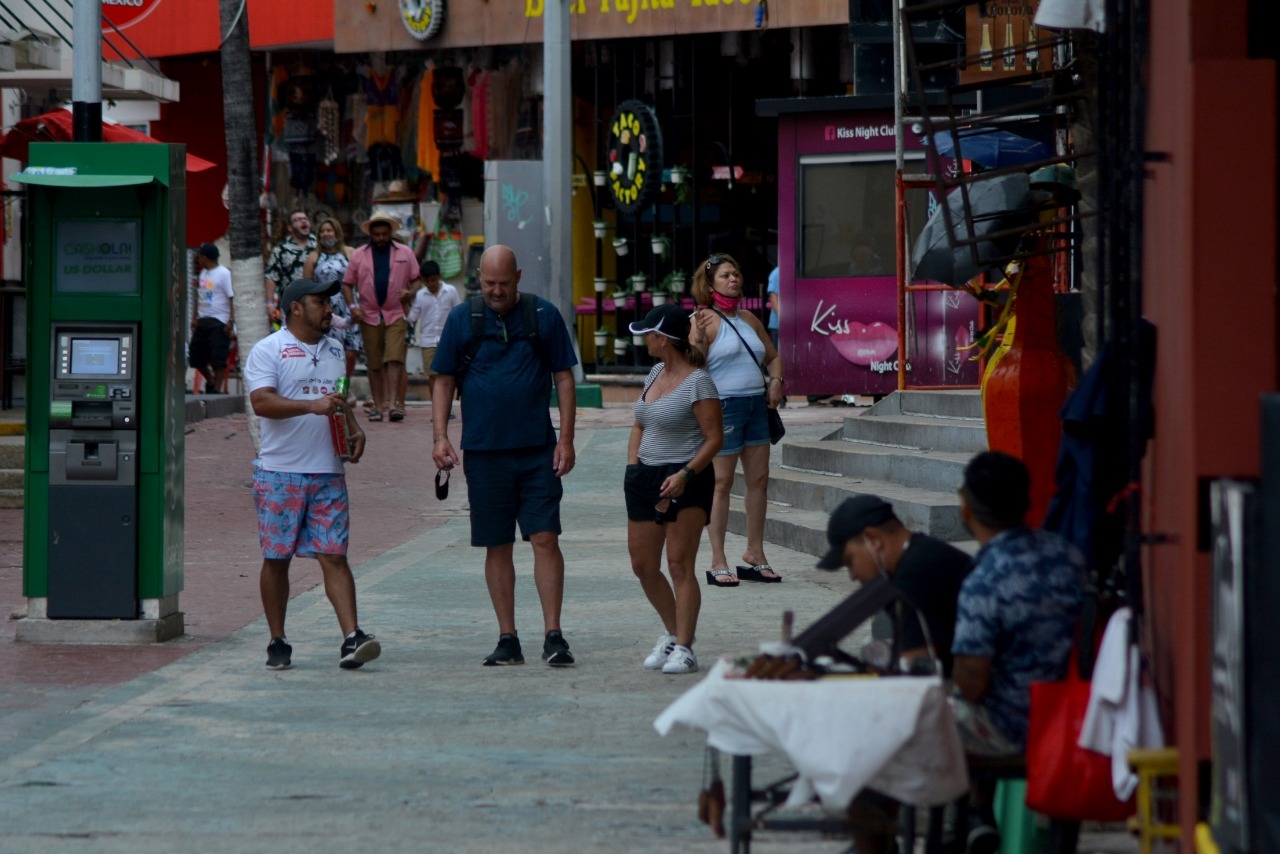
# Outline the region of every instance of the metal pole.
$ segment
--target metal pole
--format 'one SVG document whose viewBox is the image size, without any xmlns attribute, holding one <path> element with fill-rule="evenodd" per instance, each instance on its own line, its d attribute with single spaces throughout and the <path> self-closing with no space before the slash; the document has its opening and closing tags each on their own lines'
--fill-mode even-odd
<svg viewBox="0 0 1280 854">
<path fill-rule="evenodd" d="M 102 141 L 101 24 L 101 9 L 100 0 L 75 0 L 73 20 L 73 31 L 74 35 L 72 105 L 73 111 L 73 140 L 79 142 L 98 142 Z"/>
<path fill-rule="evenodd" d="M 547 0 L 544 9 L 544 127 L 543 150 L 544 180 L 550 248 L 548 296 L 576 332 L 576 308 L 573 302 L 571 208 L 571 187 L 573 144 L 573 127 L 570 80 L 570 0 Z M 575 380 L 582 381 L 580 362 L 575 369 Z"/>
<path fill-rule="evenodd" d="M 905 193 L 903 183 L 905 166 L 904 105 L 906 89 L 903 66 L 904 38 L 902 31 L 902 19 L 901 0 L 893 0 L 892 11 L 894 101 L 895 188 L 895 270 L 897 305 L 898 356 L 897 387 L 900 391 L 906 389 L 906 320 L 907 280 L 905 250 Z"/>
</svg>

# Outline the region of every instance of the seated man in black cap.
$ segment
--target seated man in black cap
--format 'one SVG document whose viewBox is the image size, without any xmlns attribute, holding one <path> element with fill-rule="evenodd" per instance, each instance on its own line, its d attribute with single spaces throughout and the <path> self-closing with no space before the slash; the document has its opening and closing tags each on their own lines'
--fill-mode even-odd
<svg viewBox="0 0 1280 854">
<path fill-rule="evenodd" d="M 896 516 L 891 504 L 876 496 L 860 495 L 846 500 L 835 510 L 829 520 L 827 533 L 830 549 L 817 566 L 825 570 L 845 566 L 854 580 L 867 584 L 881 574 L 886 574 L 920 615 L 902 620 L 899 642 L 901 658 L 911 660 L 928 656 L 930 645 L 942 664 L 944 675 L 950 677 L 952 660 L 950 651 L 956 616 L 956 605 L 961 585 L 972 566 L 970 557 L 958 549 L 931 536 L 910 532 Z"/>
</svg>

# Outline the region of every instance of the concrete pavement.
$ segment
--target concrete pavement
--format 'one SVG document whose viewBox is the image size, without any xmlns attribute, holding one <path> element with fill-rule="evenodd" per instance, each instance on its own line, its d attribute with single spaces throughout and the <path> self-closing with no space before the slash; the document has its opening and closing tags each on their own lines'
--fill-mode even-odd
<svg viewBox="0 0 1280 854">
<path fill-rule="evenodd" d="M 567 478 L 563 510 L 566 575 L 563 629 L 579 662 L 573 669 L 551 669 L 538 662 L 542 629 L 528 546 L 517 546 L 517 616 L 527 662 L 523 667 L 483 668 L 498 633 L 483 581 L 483 551 L 470 548 L 464 479 L 455 475 L 447 503 L 435 502 L 431 484 L 429 407 L 414 407 L 403 424 L 370 424 L 369 459 L 349 469 L 353 511 L 352 551 L 363 627 L 384 642 L 383 657 L 355 672 L 336 667 L 340 637 L 313 561 L 297 561 L 288 626 L 295 668 L 277 673 L 263 667 L 267 634 L 257 598 L 258 557 L 248 482 L 249 448 L 242 415 L 199 422 L 187 436 L 187 589 L 181 598 L 190 636 L 158 648 L 8 647 L 0 671 L 0 797 L 5 805 L 0 852 L 337 851 L 723 851 L 727 847 L 694 818 L 703 769 L 702 739 L 694 731 L 658 738 L 651 720 L 696 678 L 647 673 L 640 665 L 661 628 L 629 569 L 620 483 L 630 422 L 628 406 L 579 413 L 578 466 Z M 760 641 L 776 640 L 783 608 L 795 610 L 797 626 L 804 627 L 853 588 L 844 574 L 815 571 L 813 557 L 768 545 L 769 560 L 785 574 L 784 584 L 705 588 L 696 649 L 705 671 L 717 656 L 752 654 Z M 785 413 L 789 439 L 818 438 L 850 410 L 800 406 Z M 840 842 L 805 835 L 758 837 L 755 851 L 842 851 Z M 776 756 L 757 764 L 762 779 L 789 771 Z M 0 579 L 0 602 L 15 601 L 11 572 Z M 729 555 L 741 553 L 743 539 L 730 534 Z M 710 555 L 704 542 L 698 573 Z"/>
</svg>

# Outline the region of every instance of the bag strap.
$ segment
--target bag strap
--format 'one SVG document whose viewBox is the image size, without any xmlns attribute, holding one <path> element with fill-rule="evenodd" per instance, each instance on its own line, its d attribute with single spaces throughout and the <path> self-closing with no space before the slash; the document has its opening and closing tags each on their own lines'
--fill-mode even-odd
<svg viewBox="0 0 1280 854">
<path fill-rule="evenodd" d="M 467 374 L 483 343 L 484 337 L 484 303 L 482 295 L 477 294 L 467 297 L 471 320 L 471 335 L 466 344 L 461 361 L 454 376 L 456 386 L 460 389 Z M 549 356 L 546 345 L 539 333 L 537 319 L 537 298 L 530 294 L 526 294 L 521 296 L 522 315 L 525 337 L 549 375 Z"/>
<path fill-rule="evenodd" d="M 759 359 L 755 357 L 754 352 L 737 329 L 735 325 L 730 322 L 728 317 L 717 307 L 711 306 L 712 310 L 722 319 L 722 325 L 727 326 L 732 330 L 739 339 L 748 354 L 756 365 L 762 376 L 762 383 L 767 397 L 768 392 L 768 380 L 763 378 L 766 373 L 765 369 Z"/>
</svg>

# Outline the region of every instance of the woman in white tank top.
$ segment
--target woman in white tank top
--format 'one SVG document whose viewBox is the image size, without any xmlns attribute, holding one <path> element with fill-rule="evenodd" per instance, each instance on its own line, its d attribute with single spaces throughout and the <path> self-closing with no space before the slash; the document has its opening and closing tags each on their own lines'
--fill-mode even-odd
<svg viewBox="0 0 1280 854">
<path fill-rule="evenodd" d="M 761 321 L 750 312 L 737 310 L 743 294 L 743 277 L 738 263 L 726 254 L 711 255 L 696 271 L 691 292 L 698 306 L 694 315 L 692 344 L 707 356 L 707 369 L 719 392 L 723 410 L 724 446 L 713 462 L 716 484 L 709 529 L 712 549 L 711 573 L 717 586 L 735 586 L 739 581 L 781 582 L 781 577 L 769 564 L 763 548 L 770 447 L 767 409 L 776 409 L 783 397 L 783 364 Z M 742 462 L 746 489 L 747 545 L 736 571 L 730 568 L 724 549 L 731 486 L 739 458 Z"/>
</svg>

